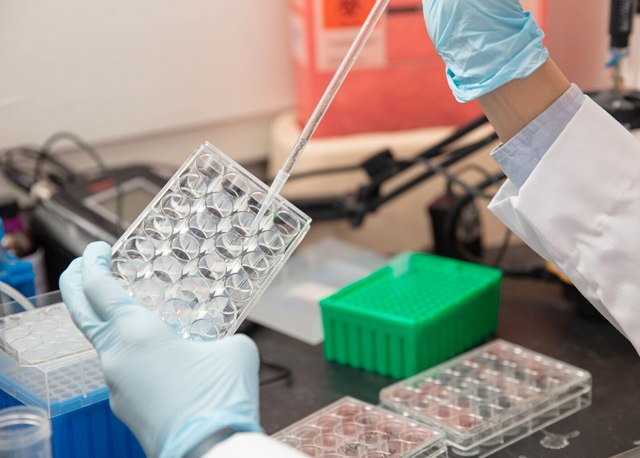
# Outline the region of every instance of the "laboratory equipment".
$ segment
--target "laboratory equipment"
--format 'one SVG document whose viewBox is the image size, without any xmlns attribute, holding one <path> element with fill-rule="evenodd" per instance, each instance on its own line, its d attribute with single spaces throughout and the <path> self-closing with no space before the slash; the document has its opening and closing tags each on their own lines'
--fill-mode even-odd
<svg viewBox="0 0 640 458">
<path fill-rule="evenodd" d="M 125 227 L 132 222 L 139 213 L 157 193 L 167 180 L 150 167 L 133 165 L 111 170 L 108 174 L 100 173 L 83 176 L 55 191 L 50 200 L 41 202 L 45 209 L 56 216 L 75 220 L 75 227 L 85 231 L 91 236 L 91 240 L 100 239 L 114 242 L 121 231 L 118 227 L 120 217 L 120 224 Z M 122 202 L 121 216 L 118 213 L 118 195 L 120 191 Z"/>
<path fill-rule="evenodd" d="M 586 371 L 503 340 L 496 340 L 436 367 L 383 389 L 379 396 L 384 406 L 427 424 L 444 432 L 454 456 L 487 456 L 517 441 L 590 405 L 591 401 L 591 375 Z"/>
<path fill-rule="evenodd" d="M 494 132 L 484 130 L 488 125 L 487 119 L 482 117 L 458 129 L 442 140 L 406 160 L 395 157 L 393 151 L 385 149 L 366 157 L 361 163 L 347 164 L 342 162 L 339 167 L 324 167 L 295 174 L 292 178 L 299 182 L 307 178 L 311 180 L 322 177 L 339 178 L 346 176 L 355 181 L 356 173 L 367 178 L 366 183 L 358 185 L 346 192 L 338 195 L 322 193 L 320 197 L 309 197 L 309 192 L 292 200 L 295 205 L 315 220 L 327 220 L 346 219 L 355 227 L 361 226 L 367 216 L 431 178 L 441 176 L 456 177 L 451 168 L 498 140 Z M 472 187 L 480 194 L 485 189 L 504 180 L 504 174 L 498 173 Z"/>
<path fill-rule="evenodd" d="M 109 407 L 109 395 L 98 357 L 96 353 L 80 331 L 74 326 L 58 292 L 32 298 L 31 302 L 39 306 L 33 310 L 23 311 L 14 303 L 1 304 L 0 312 L 0 408 L 22 405 L 43 409 L 50 420 L 53 434 L 51 444 L 54 458 L 64 458 L 72 456 L 97 456 L 125 458 L 142 458 L 144 454 L 129 429 L 114 416 Z"/>
<path fill-rule="evenodd" d="M 51 446 L 50 442 L 51 432 L 51 427 L 45 411 L 39 408 L 29 407 L 10 407 L 0 411 L 0 457 L 7 458 L 51 458 Z"/>
<path fill-rule="evenodd" d="M 611 59 L 608 64 L 612 71 L 613 84 L 611 88 L 589 94 L 597 103 L 628 129 L 637 129 L 640 125 L 640 92 L 635 88 L 627 87 L 624 77 L 627 63 L 633 61 L 629 59 L 630 53 L 630 39 L 633 32 L 633 24 L 638 11 L 638 0 L 611 0 L 610 5 L 609 30 L 610 38 Z"/>
<path fill-rule="evenodd" d="M 112 271 L 134 298 L 158 315 L 184 337 L 199 340 L 211 340 L 233 333 L 308 231 L 310 219 L 280 196 L 265 206 L 266 186 L 212 145 L 206 143 L 197 148 L 113 247 Z M 263 207 L 267 217 L 255 224 L 256 215 Z"/>
<path fill-rule="evenodd" d="M 438 458 L 447 456 L 442 433 L 427 426 L 393 413 L 349 397 L 345 397 L 277 433 L 273 437 L 285 444 L 313 457 L 395 457 L 399 458 L 404 457 Z"/>
<path fill-rule="evenodd" d="M 300 134 L 283 166 L 277 173 L 259 210 L 254 224 L 258 224 L 268 210 L 275 196 L 279 195 L 281 190 L 288 179 L 297 161 L 306 147 L 350 71 L 367 41 L 373 32 L 390 0 L 376 0 L 370 12 L 359 31 L 351 46 L 342 60 L 339 66 Z"/>
<path fill-rule="evenodd" d="M 611 39 L 611 47 L 614 53 L 614 57 L 612 64 L 614 71 L 614 90 L 622 91 L 624 82 L 622 75 L 622 63 L 628 54 L 630 37 L 633 31 L 633 24 L 636 13 L 638 7 L 637 0 L 611 0 L 611 5 L 610 24 L 609 31 Z"/>
<path fill-rule="evenodd" d="M 389 264 L 321 301 L 322 316 L 325 339 L 324 348 L 326 359 L 370 371 L 398 378 L 410 376 L 460 353 L 482 342 L 495 332 L 497 325 L 500 288 L 502 273 L 497 269 L 427 254 L 406 253 L 393 258 Z"/>
<path fill-rule="evenodd" d="M 59 276 L 74 258 L 80 256 L 88 243 L 98 240 L 114 243 L 122 232 L 119 226 L 127 226 L 161 189 L 167 179 L 158 170 L 147 165 L 132 165 L 116 168 L 89 170 L 70 167 L 48 151 L 19 147 L 5 152 L 0 161 L 0 168 L 8 180 L 38 199 L 30 215 L 30 229 L 36 244 L 43 248 L 46 266 L 47 283 L 52 286 L 58 284 Z"/>
</svg>

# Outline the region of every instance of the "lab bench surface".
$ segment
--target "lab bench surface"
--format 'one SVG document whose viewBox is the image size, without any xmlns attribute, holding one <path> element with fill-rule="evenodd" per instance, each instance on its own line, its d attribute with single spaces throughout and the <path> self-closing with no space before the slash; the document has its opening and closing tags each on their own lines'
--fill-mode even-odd
<svg viewBox="0 0 640 458">
<path fill-rule="evenodd" d="M 539 432 L 508 447 L 492 456 L 500 458 L 544 458 L 571 457 L 590 458 L 609 457 L 632 448 L 640 442 L 640 358 L 629 343 L 609 323 L 586 319 L 577 314 L 573 306 L 564 299 L 558 285 L 529 280 L 507 279 L 503 281 L 498 337 L 526 347 L 590 371 L 593 377 L 593 402 L 591 406 L 547 428 L 549 433 L 564 434 L 579 433 L 566 448 L 555 450 L 545 448 L 540 443 L 546 434 Z M 290 384 L 283 381 L 263 386 L 261 390 L 261 419 L 267 433 L 271 434 L 318 410 L 341 397 L 351 396 L 377 405 L 379 391 L 395 380 L 325 361 L 323 357 L 322 345 L 310 346 L 270 330 L 259 327 L 252 330 L 251 335 L 257 343 L 264 359 L 288 367 L 293 372 Z"/>
</svg>

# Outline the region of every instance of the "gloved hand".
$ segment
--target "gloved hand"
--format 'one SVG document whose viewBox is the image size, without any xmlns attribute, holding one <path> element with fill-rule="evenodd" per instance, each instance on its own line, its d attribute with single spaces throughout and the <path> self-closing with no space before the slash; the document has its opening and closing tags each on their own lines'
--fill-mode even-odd
<svg viewBox="0 0 640 458">
<path fill-rule="evenodd" d="M 110 393 L 110 403 L 113 411 L 132 431 L 149 457 L 181 457 L 214 433 L 231 429 L 239 431 L 260 431 L 258 403 L 258 381 L 259 359 L 255 344 L 245 336 L 239 335 L 208 343 L 183 340 L 154 314 L 134 301 L 111 274 L 111 248 L 102 241 L 87 246 L 82 258 L 76 259 L 62 275 L 60 282 L 62 296 L 71 313 L 73 320 L 93 344 L 99 354 Z"/>
<path fill-rule="evenodd" d="M 425 18 L 429 34 L 438 52 L 447 65 L 447 76 L 449 85 L 458 101 L 465 102 L 473 100 L 492 91 L 514 79 L 527 77 L 548 60 L 548 50 L 541 44 L 544 35 L 531 15 L 524 12 L 518 0 L 423 0 Z"/>
</svg>

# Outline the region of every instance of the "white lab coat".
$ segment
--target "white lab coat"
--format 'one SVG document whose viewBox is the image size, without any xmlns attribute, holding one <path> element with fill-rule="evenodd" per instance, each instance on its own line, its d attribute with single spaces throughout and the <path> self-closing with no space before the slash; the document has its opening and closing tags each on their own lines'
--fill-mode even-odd
<svg viewBox="0 0 640 458">
<path fill-rule="evenodd" d="M 296 450 L 290 448 L 281 443 L 262 434 L 256 433 L 239 433 L 219 444 L 209 451 L 203 458 L 251 458 L 255 457 L 266 458 L 307 458 L 307 456 Z"/>
<path fill-rule="evenodd" d="M 519 190 L 507 180 L 490 205 L 490 209 L 515 233 L 544 258 L 554 263 L 617 329 L 626 336 L 640 354 L 640 143 L 594 102 L 587 98 L 579 111 Z M 208 458 L 248 457 L 253 456 L 287 458 L 299 458 L 304 456 L 260 434 L 239 434 L 209 451 Z"/>
<path fill-rule="evenodd" d="M 541 256 L 555 264 L 611 323 L 630 340 L 640 354 L 640 143 L 624 128 L 588 97 L 583 105 L 519 190 L 509 181 L 502 187 L 490 205 L 490 209 L 515 233 Z"/>
</svg>

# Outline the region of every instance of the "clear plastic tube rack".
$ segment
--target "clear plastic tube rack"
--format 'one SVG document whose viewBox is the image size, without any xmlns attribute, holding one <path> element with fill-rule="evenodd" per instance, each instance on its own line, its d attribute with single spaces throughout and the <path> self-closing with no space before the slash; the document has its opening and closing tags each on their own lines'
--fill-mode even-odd
<svg viewBox="0 0 640 458">
<path fill-rule="evenodd" d="M 30 299 L 38 307 L 32 310 L 22 312 L 15 303 L 0 304 L 0 389 L 10 397 L 26 405 L 40 407 L 46 410 L 49 417 L 56 417 L 108 399 L 108 392 L 97 354 L 91 345 L 73 323 L 58 291 Z"/>
</svg>

